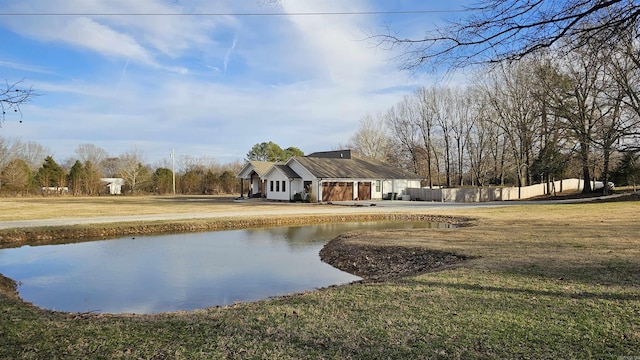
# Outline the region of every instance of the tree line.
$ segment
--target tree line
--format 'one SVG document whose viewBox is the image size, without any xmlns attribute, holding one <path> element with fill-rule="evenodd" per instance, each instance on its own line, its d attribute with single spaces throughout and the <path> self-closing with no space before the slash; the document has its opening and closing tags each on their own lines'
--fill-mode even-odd
<svg viewBox="0 0 640 360">
<path fill-rule="evenodd" d="M 0 194 L 9 196 L 42 194 L 99 195 L 108 193 L 105 182 L 101 178 L 122 178 L 125 182 L 122 193 L 131 194 L 173 194 L 174 180 L 173 164 L 166 160 L 152 166 L 145 162 L 143 153 L 135 147 L 118 156 L 112 156 L 105 150 L 93 144 L 80 144 L 75 151 L 76 157 L 72 157 L 59 164 L 54 159 L 47 148 L 37 143 L 5 138 L 0 136 Z M 177 194 L 225 194 L 240 193 L 240 183 L 235 177 L 242 165 L 239 161 L 221 165 L 211 158 L 196 158 L 186 155 L 176 157 L 175 190 Z"/>
<path fill-rule="evenodd" d="M 585 42 L 579 46 L 568 44 L 560 48 L 572 48 L 570 52 L 546 50 L 516 61 L 505 61 L 484 65 L 465 87 L 432 86 L 419 88 L 382 114 L 364 116 L 356 133 L 350 139 L 349 146 L 365 155 L 400 165 L 425 177 L 427 186 L 500 185 L 524 185 L 572 176 L 586 180 L 585 192 L 592 191 L 590 181 L 597 179 L 607 183 L 613 177 L 620 184 L 635 183 L 639 174 L 638 159 L 640 124 L 640 49 L 637 40 L 637 30 L 631 29 L 616 35 L 616 41 Z M 562 42 L 581 42 L 579 38 L 564 38 Z"/>
</svg>

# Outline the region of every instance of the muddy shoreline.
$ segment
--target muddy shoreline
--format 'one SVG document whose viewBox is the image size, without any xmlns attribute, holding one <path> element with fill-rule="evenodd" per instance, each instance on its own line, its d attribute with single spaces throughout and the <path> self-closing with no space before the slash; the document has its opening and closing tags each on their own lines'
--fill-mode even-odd
<svg viewBox="0 0 640 360">
<path fill-rule="evenodd" d="M 368 234 L 364 232 L 355 232 L 341 235 L 333 239 L 322 248 L 320 252 L 321 260 L 341 270 L 360 277 L 367 281 L 383 281 L 416 275 L 451 267 L 471 259 L 474 257 L 422 247 L 368 243 L 366 241 Z"/>
</svg>

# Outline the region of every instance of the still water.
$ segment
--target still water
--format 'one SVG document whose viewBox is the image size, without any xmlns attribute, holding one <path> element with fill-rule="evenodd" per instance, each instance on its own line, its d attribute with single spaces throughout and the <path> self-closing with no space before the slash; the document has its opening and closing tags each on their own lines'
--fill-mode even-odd
<svg viewBox="0 0 640 360">
<path fill-rule="evenodd" d="M 318 253 L 326 242 L 344 232 L 359 229 L 422 228 L 445 225 L 411 222 L 407 223 L 380 222 L 374 223 L 323 224 L 319 225 L 235 230 L 155 236 L 131 237 L 99 241 L 6 249 L 0 249 L 0 273 L 17 281 L 19 294 L 26 301 L 43 308 L 61 311 L 79 312 L 148 314 L 170 311 L 199 309 L 261 299 L 355 281 L 359 278 L 334 268 L 320 260 Z"/>
</svg>

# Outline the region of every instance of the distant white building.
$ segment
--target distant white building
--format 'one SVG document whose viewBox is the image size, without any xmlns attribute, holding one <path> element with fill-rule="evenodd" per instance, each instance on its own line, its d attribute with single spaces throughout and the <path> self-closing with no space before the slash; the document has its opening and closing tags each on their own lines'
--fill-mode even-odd
<svg viewBox="0 0 640 360">
<path fill-rule="evenodd" d="M 122 192 L 122 187 L 125 183 L 124 179 L 122 178 L 101 178 L 100 181 L 102 181 L 108 189 L 109 190 L 109 194 L 114 195 L 120 195 Z"/>
</svg>

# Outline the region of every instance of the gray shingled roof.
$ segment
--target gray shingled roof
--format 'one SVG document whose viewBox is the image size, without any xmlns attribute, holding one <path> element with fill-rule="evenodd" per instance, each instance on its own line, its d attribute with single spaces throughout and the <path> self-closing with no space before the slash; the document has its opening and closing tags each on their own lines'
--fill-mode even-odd
<svg viewBox="0 0 640 360">
<path fill-rule="evenodd" d="M 312 173 L 315 177 L 320 178 L 371 179 L 403 179 L 420 180 L 421 176 L 396 168 L 390 166 L 378 161 L 353 157 L 349 159 L 343 158 L 331 158 L 311 157 L 306 156 L 293 158 Z"/>
<path fill-rule="evenodd" d="M 288 166 L 286 165 L 274 165 L 274 167 L 282 171 L 287 177 L 291 179 L 296 178 L 300 178 L 302 177 L 298 174 Z"/>
</svg>

